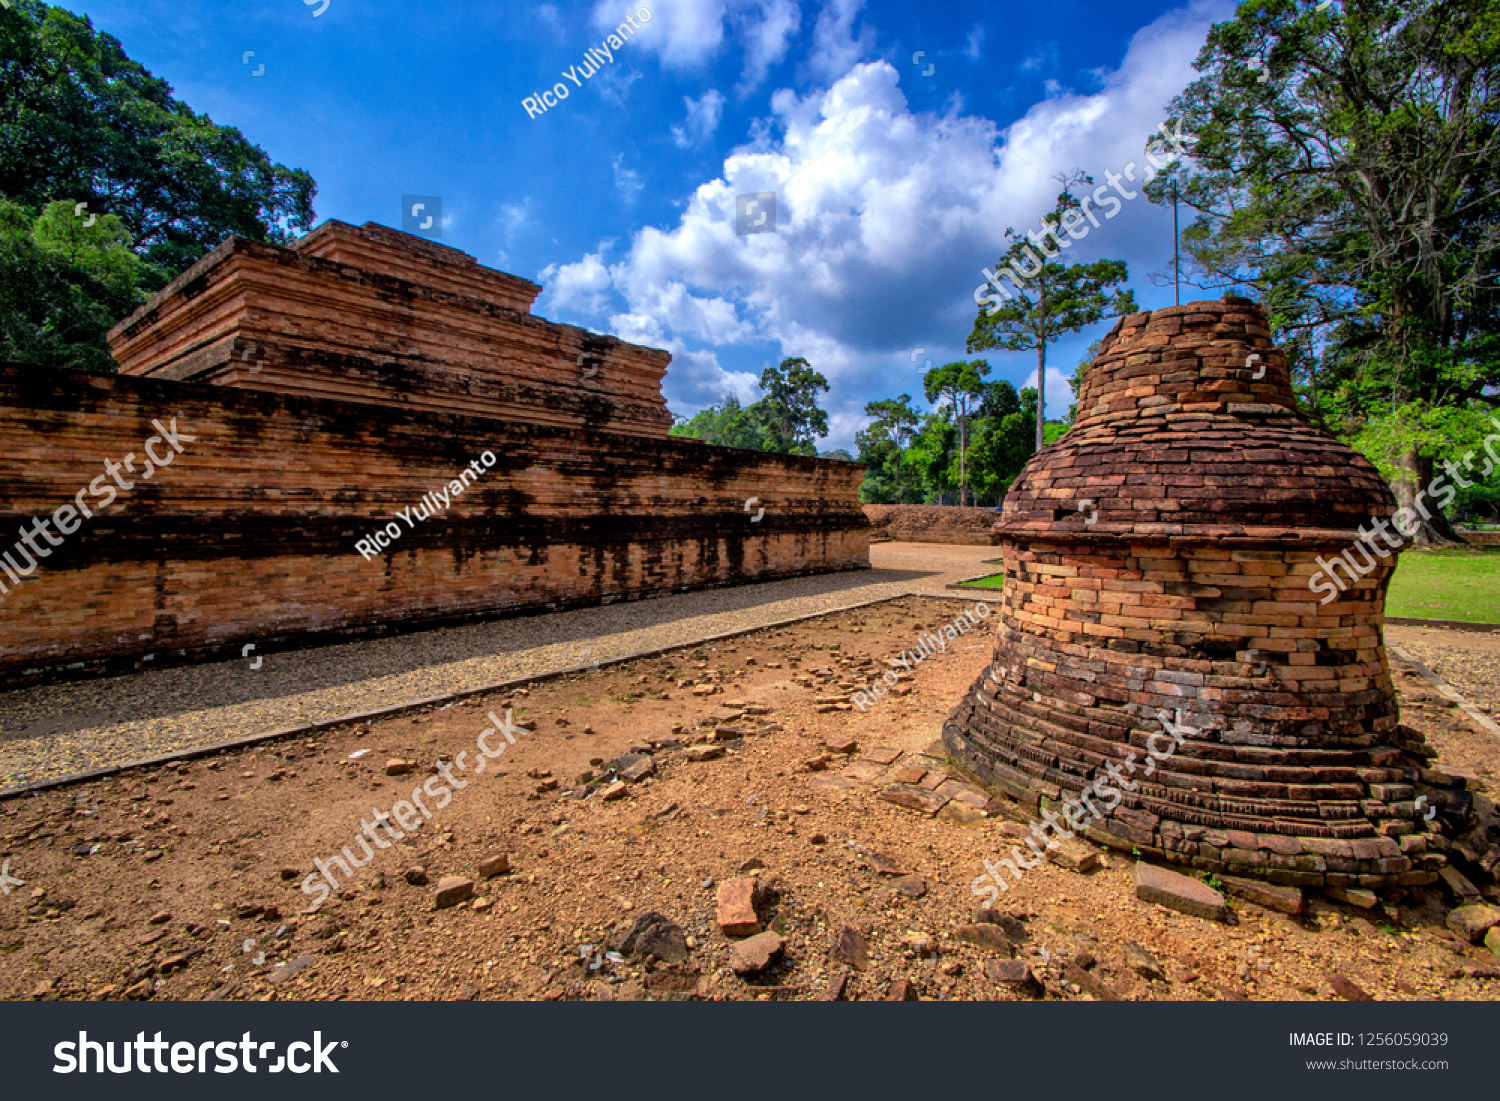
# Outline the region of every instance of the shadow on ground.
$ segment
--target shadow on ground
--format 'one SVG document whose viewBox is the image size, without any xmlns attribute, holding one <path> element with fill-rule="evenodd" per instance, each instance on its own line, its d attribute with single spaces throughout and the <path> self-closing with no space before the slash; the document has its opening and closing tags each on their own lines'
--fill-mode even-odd
<svg viewBox="0 0 1500 1101">
<path fill-rule="evenodd" d="M 281 698 L 498 654 L 518 654 L 547 647 L 589 646 L 591 652 L 548 663 L 551 668 L 566 668 L 625 655 L 626 648 L 611 654 L 600 641 L 608 636 L 648 630 L 682 620 L 744 613 L 765 606 L 833 595 L 844 596 L 840 604 L 858 603 L 944 573 L 940 565 L 930 570 L 868 569 L 663 595 L 552 614 L 499 615 L 479 623 L 409 632 L 382 638 L 331 643 L 310 639 L 304 645 L 257 651 L 245 659 L 182 666 L 87 681 L 33 687 L 0 693 L 0 742 L 49 737 L 102 726 L 157 719 L 192 712 L 206 705 L 223 706 Z M 260 669 L 251 669 L 256 657 L 262 658 Z M 710 627 L 702 635 L 723 633 Z"/>
</svg>

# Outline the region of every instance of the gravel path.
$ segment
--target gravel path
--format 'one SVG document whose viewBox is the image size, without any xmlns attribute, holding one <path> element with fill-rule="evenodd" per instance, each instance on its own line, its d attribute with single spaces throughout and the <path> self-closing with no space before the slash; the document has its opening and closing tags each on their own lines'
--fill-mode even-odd
<svg viewBox="0 0 1500 1101">
<path fill-rule="evenodd" d="M 1471 702 L 1492 716 L 1500 715 L 1500 634 L 1495 634 L 1387 625 L 1385 632 L 1388 642 L 1396 644 L 1422 662 L 1437 675 L 1451 684 Z"/>
<path fill-rule="evenodd" d="M 946 583 L 999 569 L 982 565 L 999 554 L 993 547 L 884 543 L 871 547 L 872 569 L 703 591 L 539 616 L 529 616 L 285 653 L 264 652 L 261 669 L 251 670 L 251 659 L 205 664 L 0 693 L 0 789 L 208 745 L 302 723 L 321 721 L 655 649 L 692 644 L 705 638 L 910 593 L 946 595 Z"/>
</svg>

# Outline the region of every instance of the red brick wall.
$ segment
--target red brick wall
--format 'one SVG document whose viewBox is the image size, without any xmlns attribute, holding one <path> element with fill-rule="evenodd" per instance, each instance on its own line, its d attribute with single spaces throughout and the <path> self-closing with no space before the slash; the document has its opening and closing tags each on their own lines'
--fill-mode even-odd
<svg viewBox="0 0 1500 1101">
<path fill-rule="evenodd" d="M 868 566 L 868 528 L 857 499 L 861 465 L 713 448 L 689 440 L 653 439 L 140 378 L 5 366 L 0 367 L 0 481 L 8 490 L 0 515 L 0 551 L 10 550 L 24 521 L 52 513 L 130 451 L 141 461 L 153 417 L 195 438 L 173 462 L 99 512 L 41 562 L 34 576 L 0 597 L 0 677 L 13 681 L 76 669 L 116 668 L 238 650 L 241 642 L 380 631 L 509 610 L 591 604 L 678 589 Z M 407 529 L 377 560 L 365 561 L 354 542 L 451 479 L 488 449 L 497 463 L 437 517 Z M 767 510 L 758 524 L 743 508 L 752 496 Z"/>
</svg>

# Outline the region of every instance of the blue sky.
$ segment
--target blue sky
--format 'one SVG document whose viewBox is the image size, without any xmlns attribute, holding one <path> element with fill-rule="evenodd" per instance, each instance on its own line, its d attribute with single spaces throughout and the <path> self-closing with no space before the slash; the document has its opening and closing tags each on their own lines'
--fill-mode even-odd
<svg viewBox="0 0 1500 1101">
<path fill-rule="evenodd" d="M 231 4 L 153 0 L 92 0 L 71 4 L 192 105 L 318 181 L 317 217 L 401 226 L 403 194 L 442 198 L 441 241 L 546 287 L 535 313 L 673 352 L 665 389 L 671 409 L 686 416 L 730 394 L 754 401 L 762 367 L 801 354 L 830 379 L 830 433 L 821 448 L 852 447 L 865 402 L 906 392 L 920 402 L 920 370 L 964 356 L 963 344 L 977 314 L 972 293 L 1000 252 L 1005 228 L 1032 229 L 1053 204 L 1058 173 L 1082 167 L 1097 179 L 1138 162 L 1171 97 L 1193 78 L 1192 62 L 1211 23 L 1231 17 L 1230 0 L 1159 2 L 964 0 L 936 5 L 877 0 L 587 0 L 538 4 L 271 0 Z M 1172 287 L 1154 287 L 1146 275 L 1169 270 L 1171 216 L 1139 196 L 1074 248 L 1077 259 L 1124 258 L 1143 309 L 1172 304 Z M 1109 322 L 1049 350 L 1048 411 L 1066 408 L 1066 377 Z M 776 231 L 736 235 L 736 195 L 775 193 Z M 994 377 L 1034 385 L 1036 355 L 990 353 Z M 640 26 L 590 78 L 578 71 L 629 13 Z M 570 95 L 537 116 L 522 101 L 560 82 Z"/>
</svg>

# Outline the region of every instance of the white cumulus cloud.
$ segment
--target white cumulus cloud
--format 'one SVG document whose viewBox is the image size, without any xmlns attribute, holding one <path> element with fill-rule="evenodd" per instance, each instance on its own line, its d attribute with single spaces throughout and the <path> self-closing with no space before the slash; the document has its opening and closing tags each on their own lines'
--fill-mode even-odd
<svg viewBox="0 0 1500 1101">
<path fill-rule="evenodd" d="M 990 119 L 964 114 L 955 99 L 940 112 L 912 111 L 901 88 L 902 75 L 886 61 L 851 61 L 824 90 L 774 92 L 769 116 L 726 156 L 720 172 L 683 197 L 675 223 L 641 228 L 613 260 L 607 245 L 542 273 L 549 310 L 580 310 L 624 337 L 667 348 L 677 356 L 666 381 L 672 403 L 698 407 L 730 392 L 745 398 L 748 373 L 725 370 L 718 361 L 736 347 L 742 360 L 772 346 L 781 355 L 803 355 L 834 387 L 825 403 L 837 428 L 819 447 L 851 446 L 865 397 L 921 391 L 908 357 L 916 347 L 959 349 L 975 318 L 972 290 L 1002 250 L 1005 227 L 1034 228 L 1058 194 L 1056 174 L 1082 168 L 1098 177 L 1136 162 L 1172 96 L 1196 76 L 1190 65 L 1211 22 L 1231 13 L 1230 0 L 1197 0 L 1161 17 L 1134 35 L 1122 60 L 1090 95 L 1058 91 L 1003 130 Z M 1076 258 L 1125 257 L 1137 278 L 1170 255 L 1170 228 L 1162 236 L 1163 213 L 1138 197 L 1075 249 Z M 811 64 L 828 66 L 865 52 L 866 30 L 856 25 L 861 0 L 829 0 L 819 17 Z M 777 196 L 776 232 L 736 235 L 736 196 L 769 191 Z M 995 378 L 1035 377 L 1035 356 L 989 352 Z M 1048 370 L 1048 409 L 1065 413 L 1072 360 L 1050 348 L 1067 369 Z M 706 1 L 689 6 L 700 14 L 725 8 Z M 694 41 L 707 44 L 713 36 L 700 28 Z"/>
<path fill-rule="evenodd" d="M 692 69 L 711 62 L 728 44 L 742 45 L 744 67 L 738 91 L 742 94 L 760 86 L 772 66 L 782 61 L 801 23 L 801 13 L 797 0 L 647 0 L 645 5 L 652 17 L 640 22 L 637 12 L 615 0 L 596 0 L 590 20 L 593 31 L 603 36 L 619 29 L 627 10 L 641 27 L 627 40 L 626 50 L 654 54 L 667 68 Z"/>
<path fill-rule="evenodd" d="M 540 272 L 538 280 L 546 288 L 552 308 L 592 315 L 601 314 L 608 309 L 611 279 L 603 261 L 603 253 L 609 247 L 607 242 L 600 252 L 587 254 L 581 260 L 565 265 L 549 265 Z"/>
</svg>

